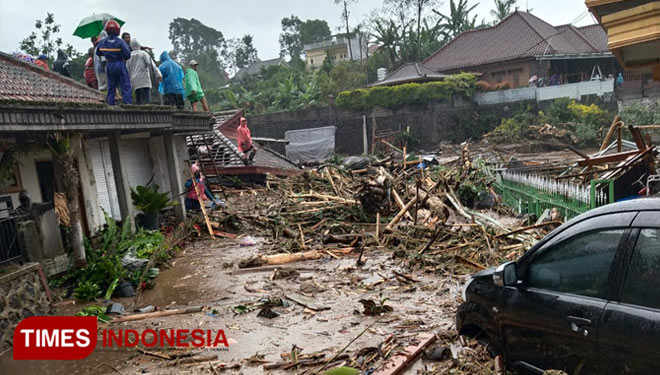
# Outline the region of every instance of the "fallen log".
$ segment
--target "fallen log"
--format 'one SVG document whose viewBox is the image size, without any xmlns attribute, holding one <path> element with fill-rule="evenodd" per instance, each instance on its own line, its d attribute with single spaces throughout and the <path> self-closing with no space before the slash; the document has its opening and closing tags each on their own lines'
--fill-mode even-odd
<svg viewBox="0 0 660 375">
<path fill-rule="evenodd" d="M 129 315 L 125 316 L 118 317 L 112 320 L 111 323 L 118 323 L 125 322 L 142 320 L 147 319 L 164 317 L 168 316 L 184 314 L 189 313 L 194 313 L 201 312 L 203 306 L 194 306 L 180 309 L 167 310 L 149 313 Z"/>
<path fill-rule="evenodd" d="M 559 225 L 564 224 L 560 221 L 547 221 L 549 222 L 545 222 L 538 224 L 528 226 L 519 228 L 508 232 L 497 235 L 496 238 L 506 237 L 515 234 L 523 232 L 530 230 L 539 228 L 552 225 Z"/>
</svg>

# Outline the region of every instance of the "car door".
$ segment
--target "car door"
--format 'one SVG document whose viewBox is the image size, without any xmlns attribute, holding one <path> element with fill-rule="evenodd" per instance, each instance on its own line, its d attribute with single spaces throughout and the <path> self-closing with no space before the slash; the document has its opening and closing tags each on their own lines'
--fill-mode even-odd
<svg viewBox="0 0 660 375">
<path fill-rule="evenodd" d="M 608 301 L 612 280 L 612 265 L 619 262 L 619 258 L 623 257 L 622 248 L 630 231 L 628 227 L 636 213 L 624 213 L 588 220 L 565 231 L 520 261 L 518 266 L 519 286 L 507 288 L 505 302 L 496 316 L 507 351 L 507 362 L 521 369 L 552 369 L 563 370 L 570 374 L 598 374 L 597 340 L 599 319 Z"/>
<path fill-rule="evenodd" d="M 639 375 L 659 373 L 660 351 L 660 225 L 660 213 L 641 213 L 634 225 L 647 226 L 633 230 L 636 238 L 629 247 L 629 262 L 625 263 L 619 278 L 621 282 L 615 300 L 607 304 L 601 319 L 599 339 L 599 349 L 602 359 L 602 374 L 634 374 Z"/>
</svg>

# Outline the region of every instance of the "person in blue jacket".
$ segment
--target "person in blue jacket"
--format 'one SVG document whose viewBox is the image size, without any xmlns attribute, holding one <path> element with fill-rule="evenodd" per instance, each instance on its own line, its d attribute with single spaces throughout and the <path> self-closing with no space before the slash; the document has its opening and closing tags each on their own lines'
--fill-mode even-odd
<svg viewBox="0 0 660 375">
<path fill-rule="evenodd" d="M 120 26 L 116 21 L 111 20 L 106 23 L 105 30 L 109 35 L 99 42 L 96 54 L 105 57 L 107 63 L 106 67 L 107 83 L 108 87 L 107 96 L 107 103 L 110 105 L 115 105 L 116 88 L 119 86 L 124 104 L 132 104 L 132 92 L 129 73 L 126 66 L 126 62 L 131 56 L 131 50 L 121 38 L 119 38 Z"/>
<path fill-rule="evenodd" d="M 161 65 L 158 67 L 162 75 L 162 86 L 164 97 L 164 104 L 174 106 L 178 109 L 184 109 L 184 87 L 183 82 L 184 74 L 181 66 L 171 59 L 167 51 L 163 51 L 160 56 Z"/>
</svg>

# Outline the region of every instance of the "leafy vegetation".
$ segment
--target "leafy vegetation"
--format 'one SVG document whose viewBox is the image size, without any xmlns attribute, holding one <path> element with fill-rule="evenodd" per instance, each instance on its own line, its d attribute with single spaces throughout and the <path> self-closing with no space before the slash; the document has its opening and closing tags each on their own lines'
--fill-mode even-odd
<svg viewBox="0 0 660 375">
<path fill-rule="evenodd" d="M 463 73 L 447 77 L 444 81 L 424 83 L 411 83 L 394 86 L 378 86 L 365 89 L 358 89 L 342 92 L 337 96 L 336 103 L 339 108 L 360 111 L 367 111 L 377 107 L 392 109 L 398 109 L 404 106 L 423 106 L 432 101 L 450 99 L 454 96 L 472 97 L 475 92 L 476 79 L 474 75 Z"/>
<path fill-rule="evenodd" d="M 133 271 L 127 270 L 122 264 L 122 259 L 129 251 L 134 252 L 137 258 L 150 260 L 152 265 L 158 265 L 170 258 L 178 248 L 169 238 L 157 231 L 141 230 L 132 235 L 130 228 L 132 224 L 129 220 L 119 227 L 113 219 L 106 214 L 106 226 L 92 238 L 85 241 L 85 245 L 88 263 L 86 267 L 69 271 L 61 277 L 50 282 L 53 287 L 68 286 L 73 287 L 73 294 L 76 299 L 82 301 L 92 301 L 98 299 L 104 292 L 106 299 L 110 298 L 121 280 L 129 280 L 136 286 L 149 279 L 149 269 Z"/>
<path fill-rule="evenodd" d="M 620 112 L 620 116 L 626 125 L 633 125 L 638 126 L 643 125 L 660 124 L 660 110 L 656 107 L 651 107 L 636 103 L 626 107 Z"/>
<path fill-rule="evenodd" d="M 145 186 L 141 185 L 135 187 L 135 189 L 131 188 L 131 196 L 134 207 L 146 214 L 156 214 L 168 207 L 175 206 L 177 203 L 173 201 L 169 198 L 169 193 L 165 192 L 161 193 L 159 191 L 159 186 L 153 183 Z"/>
<path fill-rule="evenodd" d="M 520 138 L 531 125 L 537 125 L 548 124 L 573 131 L 579 142 L 580 146 L 588 147 L 597 145 L 599 132 L 612 123 L 613 114 L 595 104 L 586 105 L 567 98 L 561 98 L 553 101 L 546 111 L 534 112 L 531 106 L 518 110 L 513 116 L 502 119 L 500 125 L 488 135 L 494 139 L 498 139 L 505 142 L 520 141 Z"/>
<path fill-rule="evenodd" d="M 77 316 L 96 316 L 98 320 L 104 323 L 109 323 L 112 319 L 105 314 L 106 308 L 102 306 L 97 305 L 93 305 L 84 308 L 74 315 Z"/>
</svg>

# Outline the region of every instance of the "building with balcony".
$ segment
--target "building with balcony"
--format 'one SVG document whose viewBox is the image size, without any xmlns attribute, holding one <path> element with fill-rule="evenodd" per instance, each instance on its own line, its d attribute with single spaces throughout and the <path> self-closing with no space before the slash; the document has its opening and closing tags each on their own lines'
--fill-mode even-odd
<svg viewBox="0 0 660 375">
<path fill-rule="evenodd" d="M 607 45 L 625 69 L 624 83 L 619 89 L 619 99 L 632 99 L 642 97 L 655 97 L 660 96 L 660 1 L 646 0 L 587 0 L 586 5 L 598 20 L 607 33 Z"/>
<path fill-rule="evenodd" d="M 319 68 L 327 57 L 333 64 L 343 61 L 358 61 L 364 59 L 368 56 L 368 35 L 361 33 L 353 33 L 348 36 L 345 34 L 339 34 L 317 42 L 304 45 L 304 51 L 308 68 Z"/>
</svg>

